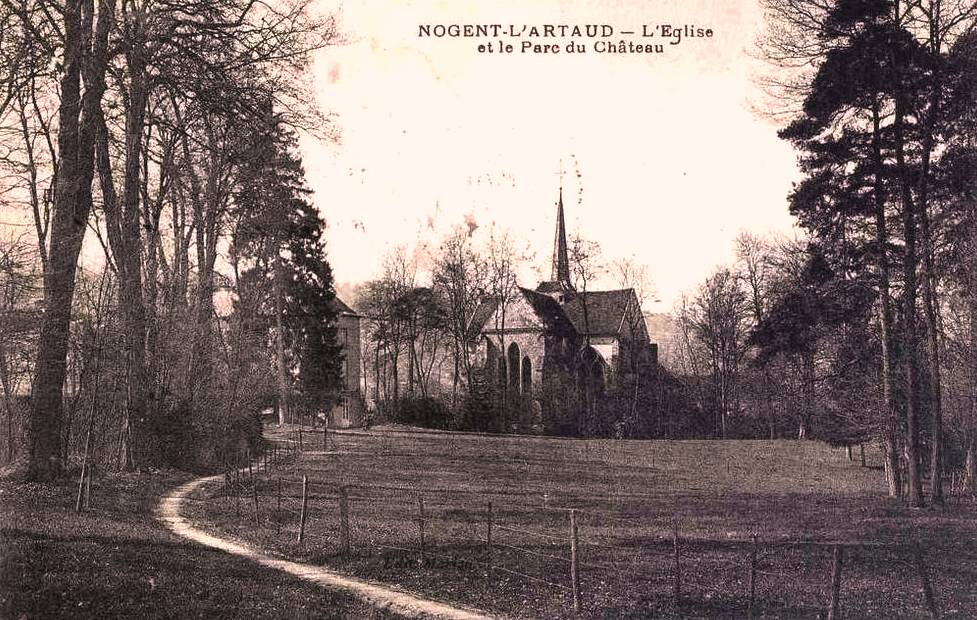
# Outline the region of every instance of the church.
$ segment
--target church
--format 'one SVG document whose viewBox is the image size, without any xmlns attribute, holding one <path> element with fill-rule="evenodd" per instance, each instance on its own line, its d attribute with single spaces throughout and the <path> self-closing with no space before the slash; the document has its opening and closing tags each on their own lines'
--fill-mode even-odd
<svg viewBox="0 0 977 620">
<path fill-rule="evenodd" d="M 532 289 L 517 286 L 510 295 L 483 298 L 471 319 L 470 330 L 475 357 L 496 398 L 510 414 L 505 426 L 508 431 L 520 418 L 528 428 L 540 430 L 544 418 L 552 420 L 592 418 L 606 408 L 604 401 L 608 392 L 614 385 L 633 377 L 642 365 L 657 366 L 657 346 L 651 343 L 637 295 L 632 288 L 597 291 L 576 289 L 572 280 L 561 188 L 556 214 L 556 226 L 550 278 Z M 575 432 L 587 432 L 577 422 Z"/>
</svg>

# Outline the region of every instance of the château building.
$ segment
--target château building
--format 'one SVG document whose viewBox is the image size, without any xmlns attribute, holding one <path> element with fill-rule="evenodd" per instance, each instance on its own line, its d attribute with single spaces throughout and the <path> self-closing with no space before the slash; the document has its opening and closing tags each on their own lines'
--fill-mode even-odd
<svg viewBox="0 0 977 620">
<path fill-rule="evenodd" d="M 342 387 L 339 400 L 328 413 L 328 423 L 331 428 L 349 428 L 362 426 L 364 422 L 365 405 L 361 388 L 361 353 L 360 326 L 361 316 L 352 309 L 337 296 L 334 300 L 334 308 L 337 313 L 337 337 L 343 353 L 342 380 Z"/>
</svg>

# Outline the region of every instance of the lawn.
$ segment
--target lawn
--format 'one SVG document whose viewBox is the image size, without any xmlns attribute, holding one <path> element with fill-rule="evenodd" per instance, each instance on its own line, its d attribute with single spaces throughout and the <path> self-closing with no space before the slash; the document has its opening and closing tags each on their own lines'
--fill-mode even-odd
<svg viewBox="0 0 977 620">
<path fill-rule="evenodd" d="M 373 609 L 346 596 L 329 593 L 276 571 L 257 567 L 249 561 L 184 542 L 165 530 L 152 514 L 161 494 L 190 477 L 184 473 L 111 476 L 94 481 L 92 511 L 80 514 L 74 512 L 74 483 L 67 480 L 48 485 L 0 482 L 0 618 L 264 618 L 280 620 L 284 618 L 371 617 Z M 392 617 L 378 612 L 377 617 Z"/>
<path fill-rule="evenodd" d="M 240 498 L 218 486 L 205 491 L 191 508 L 196 518 L 229 534 L 297 558 L 332 566 L 348 573 L 396 584 L 440 600 L 475 606 L 505 616 L 572 617 L 568 508 L 574 508 L 579 534 L 580 591 L 584 617 L 744 617 L 749 607 L 750 540 L 758 534 L 754 612 L 757 617 L 817 617 L 824 614 L 829 600 L 833 542 L 860 543 L 845 549 L 840 605 L 846 617 L 926 617 L 926 607 L 910 541 L 917 540 L 942 613 L 949 618 L 977 618 L 977 530 L 974 503 L 959 497 L 945 509 L 911 510 L 885 498 L 882 475 L 869 449 L 869 468 L 847 460 L 844 450 L 804 441 L 616 441 L 474 436 L 378 429 L 369 433 L 333 434 L 329 451 L 321 451 L 321 435 L 305 434 L 306 453 L 259 476 L 259 526 L 255 525 L 252 492 L 243 484 Z M 341 553 L 338 488 L 348 486 L 351 553 Z M 297 543 L 302 474 L 311 480 L 305 541 Z M 681 582 L 678 603 L 674 597 L 674 525 L 678 527 Z M 419 501 L 424 509 L 425 556 L 420 554 Z M 489 502 L 492 506 L 492 546 L 487 545 Z M 283 509 L 277 510 L 278 479 L 282 479 Z"/>
</svg>

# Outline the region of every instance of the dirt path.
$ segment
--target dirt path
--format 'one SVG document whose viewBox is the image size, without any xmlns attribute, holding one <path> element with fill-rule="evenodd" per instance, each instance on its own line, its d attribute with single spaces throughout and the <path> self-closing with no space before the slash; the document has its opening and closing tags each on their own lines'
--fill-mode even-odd
<svg viewBox="0 0 977 620">
<path fill-rule="evenodd" d="M 461 620 L 487 619 L 491 617 L 475 610 L 467 610 L 424 599 L 378 584 L 345 576 L 321 567 L 273 557 L 247 546 L 214 536 L 196 528 L 180 514 L 184 499 L 196 489 L 207 483 L 219 481 L 220 475 L 191 480 L 163 496 L 158 508 L 159 519 L 172 531 L 178 535 L 202 545 L 246 558 L 262 566 L 279 570 L 329 590 L 351 594 L 377 608 L 414 618 L 431 618 Z"/>
</svg>

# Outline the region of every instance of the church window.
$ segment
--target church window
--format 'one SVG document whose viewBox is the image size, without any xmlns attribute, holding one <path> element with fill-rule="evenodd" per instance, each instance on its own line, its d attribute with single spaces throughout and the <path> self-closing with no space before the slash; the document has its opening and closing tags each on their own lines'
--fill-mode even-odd
<svg viewBox="0 0 977 620">
<path fill-rule="evenodd" d="M 522 359 L 522 392 L 527 396 L 532 394 L 532 362 L 527 356 Z"/>
<path fill-rule="evenodd" d="M 521 377 L 520 368 L 520 360 L 521 356 L 519 348 L 516 343 L 511 343 L 508 349 L 509 383 L 513 391 L 517 393 L 520 391 L 520 381 Z"/>
</svg>

